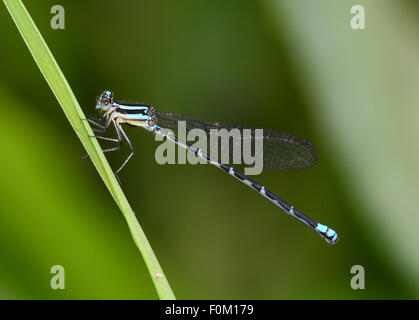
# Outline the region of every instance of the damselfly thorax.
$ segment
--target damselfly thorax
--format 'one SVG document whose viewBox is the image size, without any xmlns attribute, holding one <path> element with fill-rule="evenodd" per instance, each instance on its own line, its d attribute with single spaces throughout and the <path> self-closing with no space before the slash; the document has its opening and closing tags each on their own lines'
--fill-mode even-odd
<svg viewBox="0 0 419 320">
<path fill-rule="evenodd" d="M 154 131 L 156 120 L 156 118 L 153 106 L 145 105 L 122 104 L 113 102 L 113 106 L 106 112 L 106 117 L 116 121 L 121 124 L 126 123 L 132 126 L 142 127 L 150 131 Z"/>
</svg>

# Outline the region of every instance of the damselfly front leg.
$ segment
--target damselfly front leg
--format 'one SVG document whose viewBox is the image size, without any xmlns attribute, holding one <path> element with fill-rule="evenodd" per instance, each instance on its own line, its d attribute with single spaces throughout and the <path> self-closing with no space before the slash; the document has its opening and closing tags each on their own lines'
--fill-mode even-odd
<svg viewBox="0 0 419 320">
<path fill-rule="evenodd" d="M 98 122 L 104 120 L 103 116 L 99 118 L 91 116 L 87 116 L 86 119 L 82 119 L 85 120 L 86 120 L 93 125 L 101 129 L 93 128 L 91 129 L 95 132 L 106 132 L 106 131 L 108 128 L 112 119 L 110 117 L 106 119 L 105 125 L 103 125 L 100 123 Z"/>
<path fill-rule="evenodd" d="M 91 138 L 95 138 L 113 142 L 117 142 L 120 144 L 116 147 L 105 149 L 101 150 L 104 152 L 109 152 L 118 150 L 121 148 L 123 139 L 120 130 L 117 128 L 119 127 L 116 122 L 115 119 L 109 118 L 108 118 L 106 123 L 104 127 L 104 131 L 102 132 L 105 132 L 109 126 L 111 121 L 113 123 L 116 130 L 117 136 L 117 138 L 112 138 L 101 136 L 94 135 L 96 136 L 90 136 Z"/>
<path fill-rule="evenodd" d="M 117 138 L 112 138 L 101 136 L 93 135 L 88 137 L 92 138 L 96 138 L 113 142 L 118 142 L 119 144 L 118 146 L 110 148 L 104 149 L 102 149 L 102 152 L 109 152 L 116 151 L 120 149 L 121 149 L 122 141 L 122 136 L 116 125 L 115 120 L 110 117 L 106 120 L 105 126 L 91 119 L 87 118 L 84 120 L 86 120 L 90 123 L 97 126 L 102 129 L 97 129 L 91 128 L 95 131 L 104 132 L 109 128 L 111 121 L 114 125 L 117 133 Z M 87 154 L 82 157 L 83 160 L 85 158 L 89 155 Z"/>
</svg>

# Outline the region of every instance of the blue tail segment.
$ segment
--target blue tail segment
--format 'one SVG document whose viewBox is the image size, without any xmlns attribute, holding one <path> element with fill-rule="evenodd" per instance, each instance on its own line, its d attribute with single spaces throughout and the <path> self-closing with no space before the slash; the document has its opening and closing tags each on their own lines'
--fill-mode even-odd
<svg viewBox="0 0 419 320">
<path fill-rule="evenodd" d="M 334 244 L 339 240 L 337 233 L 332 229 L 331 229 L 328 227 L 319 223 L 317 223 L 317 225 L 315 229 L 328 243 L 333 245 Z"/>
</svg>

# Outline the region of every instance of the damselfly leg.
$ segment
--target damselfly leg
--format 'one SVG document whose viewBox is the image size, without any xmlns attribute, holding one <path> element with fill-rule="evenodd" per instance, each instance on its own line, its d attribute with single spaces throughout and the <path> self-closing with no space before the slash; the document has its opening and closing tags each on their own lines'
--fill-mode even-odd
<svg viewBox="0 0 419 320">
<path fill-rule="evenodd" d="M 108 128 L 110 124 L 111 120 L 112 119 L 107 119 L 104 126 L 98 122 L 96 120 L 101 121 L 99 120 L 104 120 L 104 118 L 97 118 L 94 120 L 92 118 L 95 118 L 91 116 L 87 116 L 87 118 L 81 120 L 85 120 L 94 125 L 100 128 L 100 129 L 93 128 L 91 129 L 95 132 L 105 133 Z M 119 150 L 121 147 L 122 141 L 122 137 L 120 136 L 118 131 L 117 130 L 118 136 L 118 138 L 111 138 L 100 136 L 93 135 L 88 137 L 93 138 L 98 138 L 109 141 L 113 142 L 117 142 L 120 144 L 116 147 L 109 148 L 101 150 L 105 153 L 106 152 L 110 152 Z M 84 159 L 88 157 L 88 154 L 86 154 L 80 159 Z"/>
<path fill-rule="evenodd" d="M 106 119 L 106 121 L 104 125 L 99 122 L 102 121 L 106 118 L 101 117 L 99 118 L 92 116 L 88 115 L 85 119 L 82 120 L 86 120 L 90 123 L 94 125 L 99 128 L 93 128 L 91 129 L 95 132 L 105 132 L 108 128 L 110 124 L 111 120 L 111 118 Z"/>
<path fill-rule="evenodd" d="M 135 148 L 134 146 L 120 124 L 118 122 L 117 125 L 114 121 L 115 125 L 115 128 L 117 128 L 118 135 L 122 134 L 126 140 L 129 146 L 130 146 L 131 152 L 121 166 L 115 173 L 117 175 L 127 163 L 134 154 L 135 152 Z"/>
<path fill-rule="evenodd" d="M 134 154 L 135 148 L 133 144 L 125 132 L 120 124 L 117 119 L 114 119 L 110 117 L 106 119 L 105 126 L 87 116 L 86 120 L 90 123 L 100 128 L 101 129 L 97 129 L 96 128 L 97 132 L 105 133 L 109 127 L 111 122 L 112 122 L 115 128 L 117 134 L 117 138 L 111 138 L 103 136 L 95 135 L 90 137 L 104 140 L 119 143 L 119 145 L 115 147 L 105 149 L 101 150 L 105 153 L 106 152 L 110 152 L 120 150 L 122 145 L 123 139 L 124 137 L 127 142 L 131 150 L 130 154 L 128 156 L 119 168 L 119 169 L 114 172 L 120 184 L 121 184 L 118 174 L 125 166 Z M 84 155 L 82 159 L 88 156 L 89 155 Z"/>
</svg>

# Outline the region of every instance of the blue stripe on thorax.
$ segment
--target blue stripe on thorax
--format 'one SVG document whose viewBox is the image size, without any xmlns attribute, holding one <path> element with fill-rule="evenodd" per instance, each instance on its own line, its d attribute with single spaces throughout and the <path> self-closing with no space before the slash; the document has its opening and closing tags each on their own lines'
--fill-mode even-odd
<svg viewBox="0 0 419 320">
<path fill-rule="evenodd" d="M 128 105 L 118 104 L 116 110 L 118 113 L 122 114 L 124 118 L 132 120 L 150 120 L 150 115 L 149 117 L 148 112 L 150 107 L 145 105 Z"/>
<path fill-rule="evenodd" d="M 123 117 L 127 119 L 134 120 L 150 120 L 150 116 L 142 114 L 123 114 Z"/>
<path fill-rule="evenodd" d="M 142 106 L 143 105 L 125 105 L 119 104 L 118 107 L 119 108 L 123 110 L 138 110 L 140 112 L 147 112 L 150 107 L 146 105 Z"/>
</svg>

